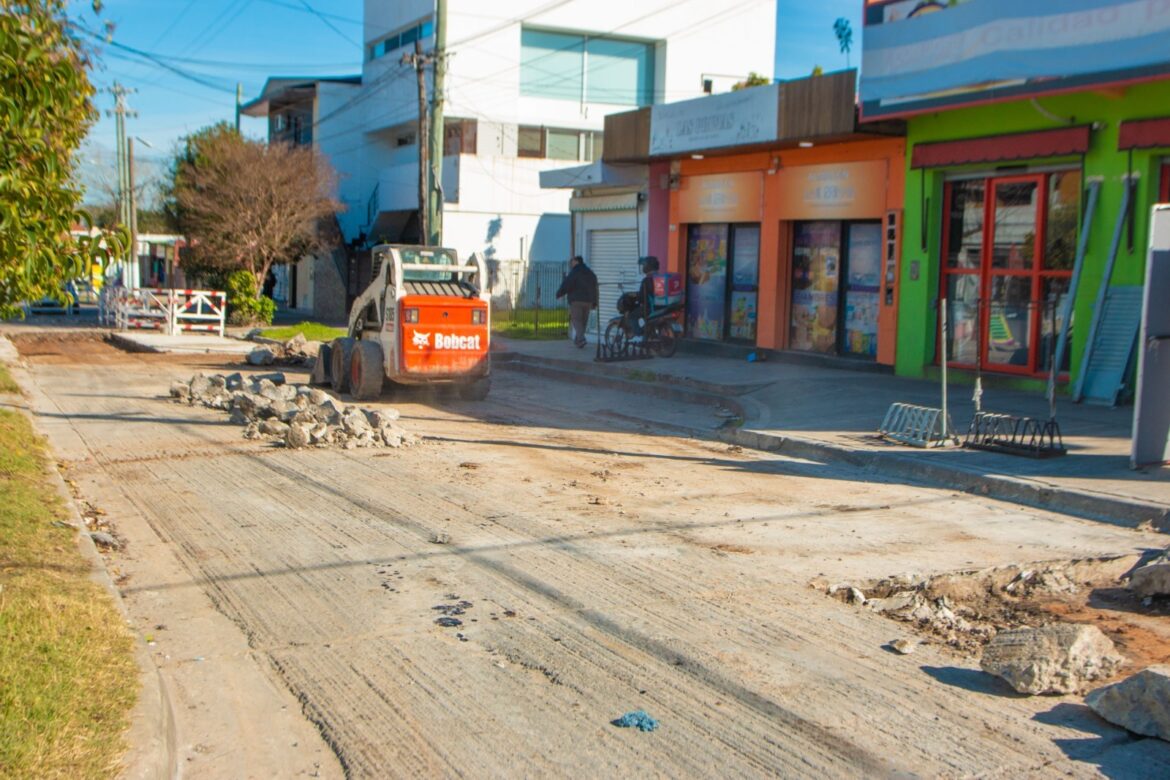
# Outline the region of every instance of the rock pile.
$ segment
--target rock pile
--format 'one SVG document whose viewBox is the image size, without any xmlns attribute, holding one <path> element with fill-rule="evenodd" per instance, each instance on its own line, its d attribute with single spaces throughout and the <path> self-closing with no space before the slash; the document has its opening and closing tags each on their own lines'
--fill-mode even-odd
<svg viewBox="0 0 1170 780">
<path fill-rule="evenodd" d="M 309 365 L 315 362 L 321 346 L 321 342 L 306 340 L 303 334 L 297 333 L 294 337 L 284 342 L 268 339 L 263 339 L 261 345 L 256 347 L 247 355 L 246 360 L 250 365 L 266 366 L 278 363 L 285 365 Z M 252 340 L 260 340 L 258 336 L 252 335 Z"/>
<path fill-rule="evenodd" d="M 170 389 L 171 397 L 182 403 L 197 404 L 231 413 L 231 422 L 245 426 L 244 437 L 250 439 L 269 439 L 282 441 L 288 448 L 321 447 L 341 447 L 347 449 L 370 447 L 401 447 L 416 444 L 419 438 L 396 425 L 400 414 L 395 410 L 371 410 L 345 404 L 320 389 L 304 385 L 286 384 L 284 374 L 278 373 L 245 377 L 240 374 L 206 376 L 197 372 L 189 382 L 174 382 Z"/>
</svg>

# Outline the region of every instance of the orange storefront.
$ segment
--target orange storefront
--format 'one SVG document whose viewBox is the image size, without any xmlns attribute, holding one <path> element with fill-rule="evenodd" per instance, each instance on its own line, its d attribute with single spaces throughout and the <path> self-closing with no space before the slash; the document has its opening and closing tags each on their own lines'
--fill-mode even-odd
<svg viewBox="0 0 1170 780">
<path fill-rule="evenodd" d="M 868 138 L 803 147 L 794 144 L 775 150 L 712 157 L 698 154 L 671 163 L 667 268 L 684 275 L 687 300 L 685 335 L 693 339 L 749 344 L 762 348 L 846 356 L 890 365 L 894 363 L 897 310 L 897 279 L 905 167 L 903 138 Z"/>
</svg>

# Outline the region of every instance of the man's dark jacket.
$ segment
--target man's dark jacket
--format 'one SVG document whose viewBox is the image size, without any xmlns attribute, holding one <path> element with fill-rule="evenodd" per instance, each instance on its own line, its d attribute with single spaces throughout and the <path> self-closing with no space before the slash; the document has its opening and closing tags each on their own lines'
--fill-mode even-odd
<svg viewBox="0 0 1170 780">
<path fill-rule="evenodd" d="M 570 303 L 579 302 L 586 302 L 594 306 L 598 305 L 598 284 L 596 276 L 592 270 L 582 262 L 574 266 L 564 279 L 556 294 L 557 299 L 566 296 Z"/>
</svg>

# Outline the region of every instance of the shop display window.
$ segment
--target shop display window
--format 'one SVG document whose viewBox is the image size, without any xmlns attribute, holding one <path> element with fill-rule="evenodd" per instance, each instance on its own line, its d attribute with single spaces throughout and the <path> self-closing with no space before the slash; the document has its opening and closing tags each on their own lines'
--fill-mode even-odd
<svg viewBox="0 0 1170 780">
<path fill-rule="evenodd" d="M 948 304 L 948 361 L 959 367 L 981 367 L 1010 373 L 1043 374 L 1049 370 L 1075 258 L 1080 212 L 1082 175 L 1078 169 L 1051 173 L 962 180 L 948 183 L 945 191 L 944 254 L 941 294 Z M 1067 356 L 1061 371 L 1068 370 Z"/>
</svg>

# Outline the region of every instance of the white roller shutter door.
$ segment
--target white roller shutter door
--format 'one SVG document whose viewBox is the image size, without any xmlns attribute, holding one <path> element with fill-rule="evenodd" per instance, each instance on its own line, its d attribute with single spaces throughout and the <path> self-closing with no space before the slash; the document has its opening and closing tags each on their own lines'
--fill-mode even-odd
<svg viewBox="0 0 1170 780">
<path fill-rule="evenodd" d="M 599 312 L 603 325 L 617 314 L 616 303 L 621 291 L 618 284 L 623 283 L 627 292 L 637 292 L 639 280 L 638 265 L 639 251 L 638 232 L 634 229 L 587 230 L 587 263 L 597 276 L 599 284 Z M 591 323 L 591 333 L 596 327 L 595 323 Z"/>
</svg>

